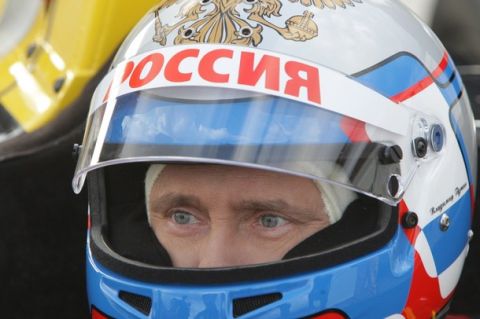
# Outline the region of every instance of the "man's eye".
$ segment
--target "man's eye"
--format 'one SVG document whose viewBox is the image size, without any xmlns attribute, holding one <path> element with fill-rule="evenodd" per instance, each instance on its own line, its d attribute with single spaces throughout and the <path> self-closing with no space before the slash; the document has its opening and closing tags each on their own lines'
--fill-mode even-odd
<svg viewBox="0 0 480 319">
<path fill-rule="evenodd" d="M 283 225 L 288 222 L 283 218 L 279 216 L 273 215 L 262 215 L 260 218 L 260 222 L 263 227 L 268 228 L 273 228 L 278 227 Z"/>
<path fill-rule="evenodd" d="M 192 224 L 198 223 L 198 219 L 191 214 L 187 212 L 183 211 L 177 211 L 172 214 L 172 218 L 175 223 L 183 225 Z"/>
</svg>

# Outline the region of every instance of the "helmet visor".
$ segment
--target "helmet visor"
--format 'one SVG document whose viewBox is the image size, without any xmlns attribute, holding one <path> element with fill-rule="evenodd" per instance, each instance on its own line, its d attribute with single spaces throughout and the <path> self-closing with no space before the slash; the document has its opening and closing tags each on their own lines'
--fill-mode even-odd
<svg viewBox="0 0 480 319">
<path fill-rule="evenodd" d="M 172 163 L 187 162 L 229 164 L 274 170 L 335 183 L 393 204 L 400 199 L 404 186 L 412 175 L 416 165 L 407 160 L 385 160 L 382 156 L 390 146 L 395 145 L 407 150 L 410 146 L 408 138 L 331 111 L 296 101 L 279 97 L 225 89 L 196 88 L 192 87 L 148 90 L 134 92 L 117 97 L 111 115 L 106 123 L 105 111 L 108 103 L 101 105 L 90 115 L 86 132 L 86 138 L 75 175 L 74 186 L 79 192 L 84 174 L 95 167 L 128 162 L 157 162 Z M 101 129 L 105 130 L 103 141 L 96 139 Z M 188 89 L 188 96 L 196 96 L 195 100 L 182 97 Z"/>
</svg>

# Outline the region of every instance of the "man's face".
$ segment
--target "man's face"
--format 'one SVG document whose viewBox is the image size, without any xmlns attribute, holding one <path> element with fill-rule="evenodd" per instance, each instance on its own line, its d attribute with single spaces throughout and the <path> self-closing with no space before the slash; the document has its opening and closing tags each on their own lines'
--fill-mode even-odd
<svg viewBox="0 0 480 319">
<path fill-rule="evenodd" d="M 255 169 L 218 165 L 167 165 L 154 183 L 148 203 L 150 212 L 150 223 L 158 239 L 168 252 L 175 267 L 223 267 L 270 262 L 280 260 L 292 248 L 306 238 L 329 225 L 329 219 L 326 213 L 320 192 L 312 181 L 305 178 Z"/>
</svg>

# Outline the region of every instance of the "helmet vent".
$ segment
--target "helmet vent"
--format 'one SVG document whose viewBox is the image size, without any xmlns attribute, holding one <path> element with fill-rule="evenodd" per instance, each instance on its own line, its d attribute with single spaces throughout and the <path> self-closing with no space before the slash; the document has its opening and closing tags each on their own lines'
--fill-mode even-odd
<svg viewBox="0 0 480 319">
<path fill-rule="evenodd" d="M 273 294 L 268 294 L 248 297 L 235 299 L 233 301 L 233 317 L 236 318 L 245 314 L 272 303 L 281 299 L 283 295 L 280 293 L 271 293 Z"/>
<path fill-rule="evenodd" d="M 120 291 L 119 294 L 119 298 L 140 312 L 146 315 L 150 313 L 152 302 L 151 298 L 136 294 L 124 291 Z"/>
</svg>

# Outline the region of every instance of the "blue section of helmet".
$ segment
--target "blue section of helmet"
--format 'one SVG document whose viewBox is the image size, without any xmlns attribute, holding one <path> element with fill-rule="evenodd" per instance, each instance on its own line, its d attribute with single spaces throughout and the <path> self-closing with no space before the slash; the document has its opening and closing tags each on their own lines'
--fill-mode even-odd
<svg viewBox="0 0 480 319">
<path fill-rule="evenodd" d="M 392 98 L 412 87 L 416 85 L 421 81 L 428 77 L 434 77 L 418 59 L 407 53 L 403 52 L 388 59 L 367 71 L 353 76 L 359 82 L 388 98 Z M 451 106 L 457 101 L 463 86 L 459 76 L 451 59 L 448 57 L 448 63 L 444 70 L 434 81 L 449 106 Z"/>
<path fill-rule="evenodd" d="M 452 107 L 458 100 L 461 95 L 463 85 L 460 79 L 459 73 L 455 71 L 454 70 L 449 79 L 449 82 L 443 87 L 439 86 L 439 88 L 443 96 L 450 107 Z"/>
<path fill-rule="evenodd" d="M 453 63 L 449 56 L 448 59 L 448 63 L 444 71 L 436 78 L 438 85 L 444 87 L 448 86 L 454 72 L 455 72 L 455 68 Z"/>
<path fill-rule="evenodd" d="M 463 85 L 460 79 L 458 72 L 455 72 L 455 77 L 452 82 L 452 87 L 454 94 L 454 98 L 457 99 L 458 99 L 461 91 L 462 91 Z M 453 106 L 453 102 L 449 105 Z"/>
<path fill-rule="evenodd" d="M 340 124 L 343 116 L 326 110 L 291 100 L 268 96 L 254 98 L 223 101 L 213 101 L 209 103 L 187 100 L 162 100 L 149 94 L 132 93 L 118 98 L 106 138 L 107 143 L 179 145 L 197 145 L 304 144 L 349 143 L 349 139 L 342 130 Z"/>
<path fill-rule="evenodd" d="M 281 299 L 245 314 L 241 318 L 298 318 L 308 316 L 329 309 L 341 309 L 351 318 L 384 318 L 390 315 L 402 312 L 409 293 L 413 272 L 414 250 L 400 227 L 391 242 L 376 252 L 329 269 L 323 269 L 317 272 L 293 275 L 288 278 L 276 279 L 263 282 L 249 282 L 220 285 L 197 285 L 193 286 L 180 283 L 176 285 L 168 285 L 145 283 L 133 280 L 112 272 L 96 262 L 88 250 L 87 281 L 90 303 L 110 316 L 117 318 L 147 318 L 118 297 L 119 290 L 152 298 L 152 306 L 149 318 L 233 318 L 233 300 L 248 297 L 274 293 L 282 293 Z"/>
<path fill-rule="evenodd" d="M 451 111 L 450 116 L 450 120 L 453 130 L 454 130 L 457 141 L 459 144 L 461 152 L 463 158 L 467 173 L 469 182 L 471 185 L 475 183 L 474 177 L 472 173 L 471 163 L 470 162 L 468 154 L 468 149 L 466 145 L 465 144 L 464 138 L 460 127 L 458 124 L 457 120 Z"/>
<path fill-rule="evenodd" d="M 431 249 L 437 272 L 439 274 L 446 270 L 458 257 L 464 249 L 468 241 L 468 231 L 470 228 L 470 214 L 467 213 L 470 211 L 471 203 L 469 189 L 467 184 L 467 191 L 456 201 L 445 213 L 449 216 L 450 224 L 449 229 L 443 232 L 440 228 L 440 223 L 441 215 L 424 227 L 423 230 Z M 452 194 L 453 197 L 457 197 L 457 194 Z M 448 253 L 445 252 L 448 247 Z"/>
<path fill-rule="evenodd" d="M 362 74 L 356 78 L 357 81 L 373 89 L 388 98 L 392 97 L 404 91 L 417 83 L 429 75 L 429 74 L 421 64 L 413 57 L 405 53 L 404 55 L 400 55 L 370 71 Z"/>
</svg>

